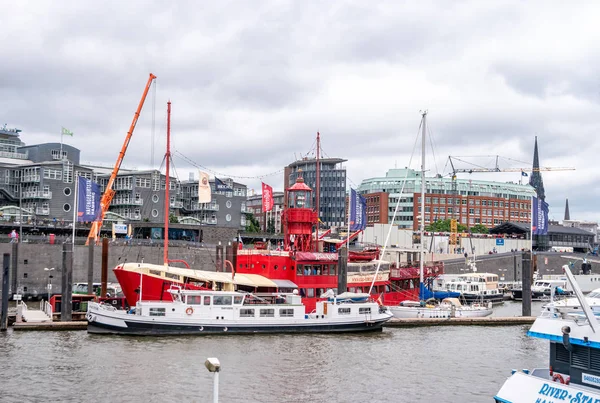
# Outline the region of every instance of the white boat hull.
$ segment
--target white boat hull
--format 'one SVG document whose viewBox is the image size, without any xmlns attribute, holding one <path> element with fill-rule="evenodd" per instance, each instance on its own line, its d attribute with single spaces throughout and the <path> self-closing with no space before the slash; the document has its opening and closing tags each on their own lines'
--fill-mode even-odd
<svg viewBox="0 0 600 403">
<path fill-rule="evenodd" d="M 447 308 L 433 307 L 435 308 L 419 307 L 393 306 L 388 308 L 396 318 L 440 318 L 444 319 L 446 318 L 461 317 L 465 318 L 472 317 L 486 317 L 492 314 L 492 309 L 490 308 L 473 309 L 469 308 L 458 308 L 454 310 Z"/>
<path fill-rule="evenodd" d="M 543 377 L 526 374 L 522 372 L 516 372 L 506 381 L 494 398 L 497 403 L 542 402 L 576 402 L 580 403 L 587 402 L 596 402 L 600 401 L 600 390 L 572 384 L 568 385 L 554 381 L 549 377 Z"/>
</svg>

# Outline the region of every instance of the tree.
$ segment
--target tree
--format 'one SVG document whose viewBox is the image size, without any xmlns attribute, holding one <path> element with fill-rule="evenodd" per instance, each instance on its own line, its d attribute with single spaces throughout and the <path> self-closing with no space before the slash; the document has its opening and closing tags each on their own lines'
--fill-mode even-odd
<svg viewBox="0 0 600 403">
<path fill-rule="evenodd" d="M 272 234 L 275 233 L 275 225 L 273 217 L 268 220 L 267 227 L 267 232 Z"/>
<path fill-rule="evenodd" d="M 178 217 L 174 214 L 170 214 L 169 217 L 169 223 L 178 223 L 179 221 Z"/>
<path fill-rule="evenodd" d="M 246 226 L 245 231 L 251 233 L 256 233 L 260 232 L 260 225 L 258 221 L 254 216 L 252 213 L 245 213 L 246 217 Z"/>
<path fill-rule="evenodd" d="M 451 219 L 446 219 L 442 220 L 437 220 L 433 223 L 425 227 L 425 230 L 431 232 L 450 232 Z M 467 232 L 467 228 L 464 224 L 457 223 L 457 232 Z"/>
<path fill-rule="evenodd" d="M 485 226 L 481 224 L 477 224 L 471 227 L 471 232 L 474 233 L 487 234 L 489 233 L 489 229 Z"/>
</svg>

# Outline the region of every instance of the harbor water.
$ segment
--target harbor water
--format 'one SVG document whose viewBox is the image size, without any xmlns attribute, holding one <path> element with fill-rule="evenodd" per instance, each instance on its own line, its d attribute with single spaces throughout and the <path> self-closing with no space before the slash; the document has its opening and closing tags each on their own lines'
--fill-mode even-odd
<svg viewBox="0 0 600 403">
<path fill-rule="evenodd" d="M 527 326 L 488 327 L 472 326 L 418 328 L 385 328 L 382 333 L 346 335 L 276 335 L 177 337 L 133 337 L 88 335 L 85 331 L 45 332 L 6 332 L 0 335 L 1 402 L 212 402 L 213 377 L 204 367 L 206 357 L 218 357 L 222 367 L 220 375 L 220 402 L 491 402 L 512 368 L 519 369 L 548 366 L 548 342 L 526 337 Z M 496 316 L 519 316 L 521 304 L 509 302 L 496 309 Z M 539 313 L 540 305 L 534 303 L 533 314 Z"/>
</svg>

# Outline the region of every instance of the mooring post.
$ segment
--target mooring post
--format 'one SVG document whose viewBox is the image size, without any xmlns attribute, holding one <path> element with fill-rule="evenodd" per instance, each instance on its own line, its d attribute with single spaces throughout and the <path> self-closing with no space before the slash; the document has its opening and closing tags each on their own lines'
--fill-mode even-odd
<svg viewBox="0 0 600 403">
<path fill-rule="evenodd" d="M 106 297 L 107 291 L 108 269 L 108 259 L 109 243 L 107 238 L 103 238 L 102 243 L 102 251 L 101 274 L 101 290 L 100 297 Z"/>
<path fill-rule="evenodd" d="M 229 263 L 234 263 L 232 262 L 233 258 L 233 255 L 231 242 L 228 242 L 228 243 L 225 248 L 225 260 L 231 262 Z M 224 270 L 222 271 L 226 271 L 228 270 L 226 265 L 224 265 Z"/>
<path fill-rule="evenodd" d="M 513 252 L 513 281 L 518 281 L 517 278 L 517 251 Z"/>
<path fill-rule="evenodd" d="M 232 272 L 236 272 L 237 270 L 238 253 L 239 243 L 236 241 L 234 241 L 232 245 L 232 255 L 231 259 L 232 267 L 233 267 Z"/>
<path fill-rule="evenodd" d="M 3 256 L 3 260 L 2 293 L 2 302 L 0 318 L 0 331 L 6 331 L 8 324 L 8 311 L 9 289 L 9 276 L 10 258 L 10 254 L 4 252 Z"/>
<path fill-rule="evenodd" d="M 61 296 L 61 322 L 71 321 L 72 317 L 72 273 L 71 269 L 72 255 L 69 259 L 68 253 L 73 251 L 69 251 L 69 245 L 66 243 L 62 243 L 62 257 Z"/>
<path fill-rule="evenodd" d="M 94 255 L 94 242 L 89 242 L 88 247 L 88 281 L 87 279 L 88 287 L 88 294 L 94 294 L 93 289 L 93 263 Z"/>
<path fill-rule="evenodd" d="M 223 272 L 224 259 L 223 258 L 223 247 L 220 241 L 219 243 L 216 247 L 216 257 L 215 261 L 216 265 L 216 269 L 215 267 L 216 272 Z"/>
<path fill-rule="evenodd" d="M 531 298 L 532 300 L 531 289 L 532 274 L 531 267 L 532 269 L 531 251 L 524 251 L 522 254 L 522 316 L 531 316 Z"/>
<path fill-rule="evenodd" d="M 347 267 L 348 259 L 347 248 L 348 247 L 344 246 L 339 249 L 338 254 L 338 288 L 337 295 L 347 291 Z"/>
<path fill-rule="evenodd" d="M 8 292 L 14 294 L 19 294 L 18 285 L 18 253 L 19 243 L 12 243 L 12 249 L 11 276 L 11 290 Z"/>
</svg>

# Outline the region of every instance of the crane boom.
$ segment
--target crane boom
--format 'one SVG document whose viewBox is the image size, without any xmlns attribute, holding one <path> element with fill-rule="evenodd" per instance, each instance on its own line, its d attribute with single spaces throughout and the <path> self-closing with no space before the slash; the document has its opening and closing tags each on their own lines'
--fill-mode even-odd
<svg viewBox="0 0 600 403">
<path fill-rule="evenodd" d="M 93 222 L 86 243 L 87 245 L 92 237 L 96 243 L 98 240 L 101 227 L 106 213 L 114 196 L 115 192 L 113 186 L 132 136 L 150 87 L 156 76 L 150 73 L 147 83 L 127 134 L 108 182 L 100 202 L 100 211 L 97 220 Z"/>
</svg>

